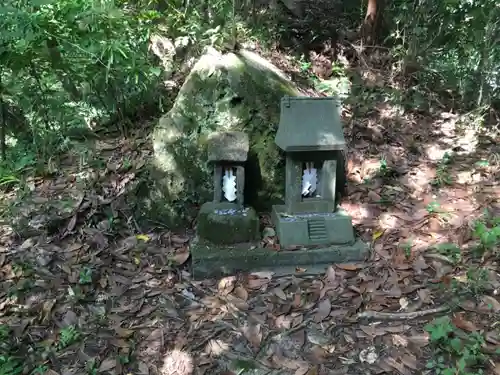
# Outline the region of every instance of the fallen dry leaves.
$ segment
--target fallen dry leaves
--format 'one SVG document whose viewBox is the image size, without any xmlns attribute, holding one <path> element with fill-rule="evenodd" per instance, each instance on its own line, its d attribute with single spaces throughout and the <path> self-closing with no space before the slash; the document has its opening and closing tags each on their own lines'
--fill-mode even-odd
<svg viewBox="0 0 500 375">
<path fill-rule="evenodd" d="M 257 272 L 198 282 L 192 280 L 189 273 L 189 236 L 167 231 L 143 232 L 129 211 L 125 197 L 137 181 L 147 155 L 143 138 L 136 148 L 125 140 L 99 144 L 106 163 L 103 169 L 88 168 L 89 183 L 82 188 L 78 183 L 83 173 L 74 170 L 75 160 L 67 160 L 68 177 L 29 180 L 28 185 L 35 195 L 17 210 L 20 220 L 29 220 L 30 233 L 18 233 L 25 239 L 19 243 L 5 238 L 0 254 L 0 323 L 11 328 L 13 335 L 26 347 L 26 368 L 29 372 L 42 363 L 47 375 L 98 373 L 156 375 L 184 375 L 181 368 L 195 367 L 196 374 L 243 374 L 242 370 L 260 369 L 261 373 L 307 375 L 334 374 L 405 374 L 423 373 L 427 358 L 432 357 L 429 335 L 422 327 L 438 315 L 449 314 L 453 325 L 464 334 L 474 332 L 485 337 L 484 349 L 494 353 L 500 345 L 498 326 L 500 280 L 496 274 L 497 260 L 486 257 L 476 266 L 491 270 L 492 274 L 484 288 L 450 312 L 445 310 L 457 283 L 469 285 L 465 265 L 472 263 L 467 244 L 471 241 L 470 222 L 485 207 L 497 211 L 498 189 L 493 184 L 455 184 L 435 191 L 429 182 L 436 177 L 436 168 L 417 151 L 409 152 L 418 133 L 421 143 L 442 138 L 431 121 L 409 113 L 404 126 L 384 118 L 353 120 L 351 108 L 345 108 L 347 139 L 355 140 L 349 151 L 349 195 L 342 205 L 352 216 L 363 239 L 372 244 L 372 257 L 365 263 L 331 265 L 318 277 L 301 275 L 277 277 L 271 272 Z M 262 226 L 267 229 L 262 245 L 273 251 L 281 250 L 268 215 L 262 215 Z M 428 249 L 445 242 L 460 244 L 460 261 Z M 500 374 L 499 365 L 492 362 L 492 373 Z M 389 111 L 381 105 L 374 110 L 379 114 Z M 459 168 L 474 162 L 461 160 Z M 388 164 L 381 170 L 381 158 Z"/>
</svg>

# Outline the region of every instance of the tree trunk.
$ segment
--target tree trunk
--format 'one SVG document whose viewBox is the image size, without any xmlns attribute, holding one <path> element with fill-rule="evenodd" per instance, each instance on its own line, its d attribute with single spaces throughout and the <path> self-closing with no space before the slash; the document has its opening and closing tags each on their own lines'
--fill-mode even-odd
<svg viewBox="0 0 500 375">
<path fill-rule="evenodd" d="M 383 13 L 384 7 L 384 0 L 368 0 L 367 10 L 365 16 L 365 18 L 361 27 L 361 38 L 365 44 L 373 45 L 377 43 L 382 22 Z"/>
</svg>

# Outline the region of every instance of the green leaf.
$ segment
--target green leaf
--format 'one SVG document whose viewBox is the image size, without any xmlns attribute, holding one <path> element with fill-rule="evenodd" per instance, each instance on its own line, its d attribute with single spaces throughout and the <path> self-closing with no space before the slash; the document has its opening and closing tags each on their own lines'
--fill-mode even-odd
<svg viewBox="0 0 500 375">
<path fill-rule="evenodd" d="M 53 0 L 30 0 L 30 5 L 31 5 L 35 7 L 40 7 L 40 6 L 52 4 L 55 1 Z"/>
<path fill-rule="evenodd" d="M 162 71 L 160 67 L 150 67 L 150 73 L 156 76 L 157 77 L 159 77 Z"/>
</svg>

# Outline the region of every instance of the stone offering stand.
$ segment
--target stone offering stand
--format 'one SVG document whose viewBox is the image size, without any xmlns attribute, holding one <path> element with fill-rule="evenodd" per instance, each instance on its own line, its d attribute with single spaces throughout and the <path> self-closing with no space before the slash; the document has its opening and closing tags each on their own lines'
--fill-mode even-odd
<svg viewBox="0 0 500 375">
<path fill-rule="evenodd" d="M 193 273 L 195 278 L 232 274 L 239 271 L 252 271 L 269 270 L 278 273 L 322 273 L 329 264 L 363 260 L 369 252 L 369 247 L 355 236 L 351 218 L 345 211 L 338 209 L 338 199 L 343 190 L 339 181 L 345 181 L 344 170 L 344 150 L 346 146 L 340 119 L 339 102 L 334 98 L 284 97 L 281 102 L 280 122 L 276 137 L 276 144 L 286 153 L 285 204 L 272 206 L 272 218 L 280 244 L 281 251 L 260 247 L 259 221 L 256 212 L 251 207 L 245 207 L 243 199 L 244 167 L 248 151 L 248 137 L 242 132 L 215 133 L 210 137 L 208 146 L 209 160 L 214 166 L 214 201 L 203 205 L 198 216 L 197 236 L 191 246 Z M 231 194 L 233 185 L 236 185 L 236 194 Z M 236 176 L 235 180 L 228 180 L 228 176 Z M 223 193 L 224 189 L 231 190 L 230 194 Z"/>
</svg>

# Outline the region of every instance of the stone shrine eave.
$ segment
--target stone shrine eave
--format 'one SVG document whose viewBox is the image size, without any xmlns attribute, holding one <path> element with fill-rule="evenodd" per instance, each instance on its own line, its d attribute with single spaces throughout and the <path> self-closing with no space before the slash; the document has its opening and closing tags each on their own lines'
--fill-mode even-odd
<svg viewBox="0 0 500 375">
<path fill-rule="evenodd" d="M 344 150 L 346 146 L 340 115 L 340 102 L 334 97 L 319 98 L 303 97 L 284 97 L 281 101 L 281 107 L 280 122 L 275 141 L 278 146 L 286 152 L 331 151 Z"/>
<path fill-rule="evenodd" d="M 289 153 L 298 152 L 296 153 L 303 152 L 324 151 L 341 151 L 345 150 L 345 145 L 336 145 L 332 146 L 328 145 L 321 146 L 289 146 L 286 148 L 281 147 L 278 143 L 278 146 L 284 151 Z"/>
</svg>

